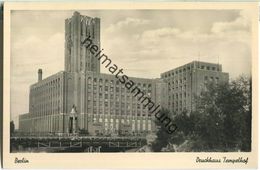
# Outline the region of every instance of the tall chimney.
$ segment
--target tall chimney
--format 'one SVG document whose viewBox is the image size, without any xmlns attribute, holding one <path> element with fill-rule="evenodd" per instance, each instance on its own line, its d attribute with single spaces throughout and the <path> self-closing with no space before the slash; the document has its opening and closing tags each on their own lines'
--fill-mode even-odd
<svg viewBox="0 0 260 170">
<path fill-rule="evenodd" d="M 42 69 L 38 69 L 38 82 L 42 80 Z"/>
</svg>

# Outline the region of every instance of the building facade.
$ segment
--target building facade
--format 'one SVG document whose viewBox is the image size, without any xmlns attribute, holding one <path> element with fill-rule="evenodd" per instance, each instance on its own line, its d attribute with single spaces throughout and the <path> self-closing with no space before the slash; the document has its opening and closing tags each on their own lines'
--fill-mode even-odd
<svg viewBox="0 0 260 170">
<path fill-rule="evenodd" d="M 40 133 L 56 133 L 60 134 L 75 133 L 82 133 L 94 135 L 103 134 L 140 134 L 152 132 L 155 128 L 152 119 L 151 114 L 148 114 L 148 108 L 143 106 L 133 94 L 122 84 L 118 80 L 114 75 L 104 74 L 100 73 L 100 61 L 90 53 L 90 52 L 82 43 L 89 35 L 96 45 L 100 46 L 100 19 L 80 15 L 77 11 L 73 16 L 65 21 L 65 70 L 46 78 L 42 80 L 42 70 L 38 70 L 38 82 L 30 86 L 29 105 L 29 113 L 20 116 L 19 121 L 20 131 L 39 134 Z M 156 90 L 157 84 L 164 84 L 160 80 L 156 79 L 135 78 L 130 78 L 136 83 L 139 88 L 155 102 L 162 103 L 156 100 L 156 93 L 159 94 L 160 92 Z"/>
<path fill-rule="evenodd" d="M 63 71 L 42 80 L 30 86 L 29 114 L 20 115 L 19 119 L 20 129 L 22 131 L 33 133 L 72 133 L 75 124 L 78 130 L 77 132 L 91 132 L 91 134 L 109 134 L 113 133 L 117 134 L 123 131 L 122 133 L 140 134 L 151 132 L 155 128 L 152 120 L 153 118 L 149 112 L 147 107 L 144 107 L 132 93 L 112 75 L 92 72 L 82 73 L 71 73 Z M 162 83 L 155 79 L 131 78 L 145 94 L 151 97 L 151 101 L 156 101 L 156 88 Z M 70 118 L 77 119 L 74 123 L 70 123 Z M 77 91 L 75 91 L 75 82 L 77 82 Z M 157 90 L 157 95 L 161 92 Z"/>
<path fill-rule="evenodd" d="M 222 65 L 210 63 L 195 61 L 191 62 L 182 66 L 169 71 L 165 72 L 161 74 L 161 78 L 167 83 L 168 91 L 168 96 L 166 108 L 167 108 L 173 113 L 179 113 L 185 110 L 190 111 L 195 110 L 196 106 L 195 97 L 200 95 L 202 91 L 206 90 L 207 84 L 212 83 L 216 84 L 228 82 L 229 78 L 228 73 L 222 72 Z"/>
<path fill-rule="evenodd" d="M 101 135 L 110 135 L 114 134 L 127 135 L 144 135 L 155 131 L 154 116 L 150 114 L 148 108 L 144 106 L 132 92 L 113 75 L 100 73 L 100 62 L 97 57 L 94 57 L 82 42 L 90 36 L 96 45 L 100 48 L 100 19 L 81 15 L 76 11 L 71 18 L 65 20 L 65 70 L 57 73 L 42 80 L 42 70 L 38 69 L 38 82 L 30 86 L 29 103 L 29 113 L 25 114 L 19 116 L 19 131 L 32 134 L 78 134 Z M 193 94 L 199 94 L 204 87 L 205 81 L 228 81 L 228 73 L 222 73 L 221 65 L 199 62 L 193 62 L 161 74 L 161 78 L 151 79 L 131 77 L 140 90 L 156 104 L 169 109 L 174 112 L 178 112 L 184 109 L 192 110 L 196 107 L 192 105 Z"/>
</svg>

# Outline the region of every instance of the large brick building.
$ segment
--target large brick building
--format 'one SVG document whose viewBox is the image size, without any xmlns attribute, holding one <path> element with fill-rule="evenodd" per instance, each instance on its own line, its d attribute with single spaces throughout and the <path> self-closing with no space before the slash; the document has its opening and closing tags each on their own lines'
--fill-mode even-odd
<svg viewBox="0 0 260 170">
<path fill-rule="evenodd" d="M 148 108 L 143 106 L 133 94 L 122 84 L 118 80 L 114 75 L 100 73 L 100 61 L 91 54 L 81 43 L 89 34 L 96 45 L 100 46 L 100 20 L 97 18 L 92 18 L 80 15 L 77 11 L 71 18 L 65 20 L 65 70 L 51 76 L 42 80 L 42 69 L 38 73 L 38 82 L 30 86 L 29 113 L 19 116 L 19 127 L 20 131 L 34 133 L 60 133 L 87 132 L 91 134 L 97 134 L 118 133 L 123 131 L 125 133 L 148 133 L 155 129 L 151 114 L 148 114 Z M 150 96 L 151 100 L 159 104 L 162 103 L 156 99 L 156 95 L 160 95 L 167 88 L 158 88 L 166 84 L 159 79 L 155 79 L 135 78 L 131 78 L 142 91 L 146 95 Z"/>
<path fill-rule="evenodd" d="M 216 84 L 226 82 L 228 82 L 229 77 L 228 73 L 222 72 L 222 65 L 210 63 L 194 61 L 169 71 L 165 72 L 161 74 L 161 78 L 167 83 L 168 91 L 168 97 L 167 101 L 168 103 L 166 107 L 172 112 L 178 113 L 185 110 L 189 111 L 197 109 L 196 108 L 195 96 L 199 96 L 202 91 L 206 89 L 206 85 L 211 82 Z"/>
<path fill-rule="evenodd" d="M 48 133 L 63 134 L 78 133 L 94 135 L 103 134 L 116 134 L 120 133 L 127 134 L 146 134 L 155 130 L 156 128 L 153 122 L 154 116 L 150 114 L 148 108 L 143 106 L 128 88 L 127 90 L 124 84 L 121 84 L 114 75 L 100 73 L 100 61 L 81 43 L 90 35 L 94 43 L 100 48 L 100 19 L 83 16 L 76 11 L 73 16 L 65 21 L 65 70 L 57 73 L 42 80 L 42 69 L 38 70 L 38 82 L 30 86 L 29 105 L 29 113 L 25 114 L 19 116 L 19 131 L 33 134 Z M 228 73 L 222 73 L 221 65 L 198 62 L 192 62 L 176 69 L 163 73 L 160 78 L 153 79 L 139 78 L 131 78 L 142 91 L 146 95 L 155 103 L 171 110 L 179 112 L 184 109 L 192 110 L 192 95 L 197 94 L 204 88 L 203 83 L 206 81 L 228 81 Z"/>
</svg>

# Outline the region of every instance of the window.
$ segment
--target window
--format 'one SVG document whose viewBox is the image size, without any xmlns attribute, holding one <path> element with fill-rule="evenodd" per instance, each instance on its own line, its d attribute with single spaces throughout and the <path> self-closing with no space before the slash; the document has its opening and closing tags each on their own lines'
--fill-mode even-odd
<svg viewBox="0 0 260 170">
<path fill-rule="evenodd" d="M 219 77 L 214 78 L 216 79 L 216 83 L 220 82 L 219 81 Z"/>
<path fill-rule="evenodd" d="M 88 80 L 88 84 L 91 85 L 92 80 L 91 79 L 89 76 Z"/>
<path fill-rule="evenodd" d="M 148 131 L 151 131 L 151 120 L 148 120 Z"/>
<path fill-rule="evenodd" d="M 110 87 L 110 92 L 114 92 L 114 87 Z"/>
<path fill-rule="evenodd" d="M 119 121 L 120 120 L 116 119 L 116 127 L 115 127 L 117 131 L 119 128 Z"/>
<path fill-rule="evenodd" d="M 112 93 L 110 96 L 110 99 L 114 99 L 114 95 Z"/>
<path fill-rule="evenodd" d="M 146 130 L 146 123 L 144 119 L 143 121 L 143 125 L 142 129 L 145 130 Z"/>
<path fill-rule="evenodd" d="M 114 102 L 110 102 L 111 109 L 112 108 L 114 107 Z"/>
<path fill-rule="evenodd" d="M 137 130 L 140 131 L 140 120 L 137 120 Z"/>
<path fill-rule="evenodd" d="M 97 108 L 95 106 L 93 109 L 93 113 L 96 114 L 97 112 Z"/>
<path fill-rule="evenodd" d="M 132 120 L 132 131 L 135 131 L 135 120 Z"/>
</svg>

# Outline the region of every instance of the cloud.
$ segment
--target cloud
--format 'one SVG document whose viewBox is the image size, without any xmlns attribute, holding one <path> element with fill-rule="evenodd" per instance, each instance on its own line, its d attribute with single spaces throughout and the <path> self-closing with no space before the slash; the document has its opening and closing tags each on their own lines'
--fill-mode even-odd
<svg viewBox="0 0 260 170">
<path fill-rule="evenodd" d="M 247 11 L 244 10 L 240 12 L 240 16 L 235 20 L 231 22 L 216 22 L 212 27 L 211 31 L 214 33 L 230 32 L 239 31 L 249 31 L 250 29 L 250 24 L 251 26 L 250 19 L 250 13 Z"/>
<path fill-rule="evenodd" d="M 120 31 L 124 31 L 124 29 L 136 28 L 137 27 L 149 24 L 150 22 L 150 21 L 145 19 L 133 18 L 129 17 L 127 18 L 119 21 L 114 24 L 112 24 L 105 30 L 109 33 Z"/>
<path fill-rule="evenodd" d="M 135 76 L 144 76 L 152 78 L 155 77 L 156 73 L 160 73 L 189 62 L 198 59 L 216 63 L 220 60 L 222 62 L 224 71 L 229 72 L 231 77 L 235 77 L 242 73 L 250 74 L 251 60 L 251 49 L 250 14 L 246 11 L 241 11 L 237 17 L 232 20 L 223 22 L 213 22 L 209 32 L 202 32 L 197 29 L 184 30 L 180 28 L 172 26 L 168 26 L 156 28 L 153 27 L 155 21 L 149 21 L 147 28 L 142 31 L 138 30 L 134 32 L 123 32 L 128 35 L 114 34 L 116 38 L 110 39 L 109 44 L 105 43 L 105 46 L 109 48 L 114 59 L 120 61 L 121 66 L 124 68 L 144 68 L 151 71 L 149 72 L 144 72 L 130 71 Z M 163 63 L 163 67 L 158 67 L 158 62 Z M 230 67 L 230 66 L 236 62 L 236 66 Z"/>
<path fill-rule="evenodd" d="M 141 35 L 142 36 L 136 36 L 138 40 L 141 40 L 141 43 L 145 44 L 148 43 L 152 43 L 159 42 L 161 38 L 162 39 L 166 37 L 171 38 L 173 38 L 179 34 L 180 34 L 180 30 L 176 28 L 170 27 L 164 27 L 166 28 L 161 28 L 157 29 L 144 31 Z"/>
</svg>

